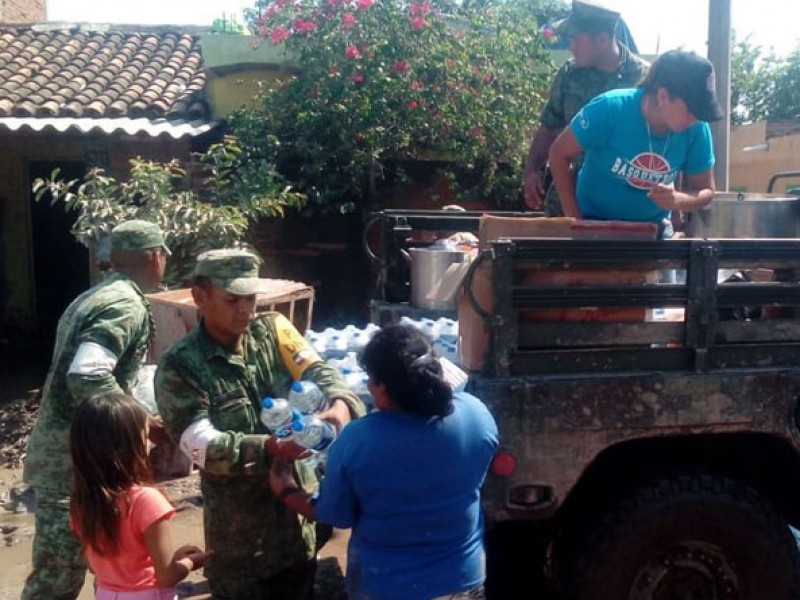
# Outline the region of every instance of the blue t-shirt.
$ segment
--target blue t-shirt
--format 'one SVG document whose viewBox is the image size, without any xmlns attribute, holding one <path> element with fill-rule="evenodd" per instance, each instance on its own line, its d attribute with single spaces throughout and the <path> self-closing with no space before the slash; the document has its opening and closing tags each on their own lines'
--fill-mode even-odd
<svg viewBox="0 0 800 600">
<path fill-rule="evenodd" d="M 644 91 L 640 89 L 620 89 L 603 93 L 592 100 L 572 119 L 571 128 L 585 154 L 583 165 L 579 172 L 576 191 L 577 201 L 583 218 L 589 219 L 646 222 L 660 222 L 669 216 L 669 212 L 660 208 L 646 196 L 649 189 L 660 183 L 668 185 L 673 184 L 678 174 L 696 175 L 711 168 L 715 164 L 710 128 L 706 122 L 697 122 L 681 132 L 669 132 L 665 135 L 648 135 L 648 128 L 641 107 Z"/>
<path fill-rule="evenodd" d="M 353 527 L 348 549 L 347 583 L 351 599 L 391 600 L 422 600 L 469 589 L 482 583 L 485 578 L 485 560 L 483 546 L 483 519 L 480 504 L 480 488 L 498 443 L 497 426 L 487 408 L 474 396 L 460 392 L 453 395 L 454 411 L 448 416 L 428 418 L 399 411 L 377 411 L 348 425 L 330 448 L 326 469 L 315 511 L 318 520 L 343 528 Z"/>
</svg>

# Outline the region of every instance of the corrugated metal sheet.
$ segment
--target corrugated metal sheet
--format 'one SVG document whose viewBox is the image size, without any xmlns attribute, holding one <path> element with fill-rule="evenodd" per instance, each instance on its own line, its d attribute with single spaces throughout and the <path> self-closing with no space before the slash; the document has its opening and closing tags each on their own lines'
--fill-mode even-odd
<svg viewBox="0 0 800 600">
<path fill-rule="evenodd" d="M 5 117 L 0 119 L 0 131 L 5 130 L 14 132 L 26 130 L 34 132 L 68 132 L 85 134 L 94 133 L 138 135 L 146 135 L 152 137 L 167 136 L 177 139 L 197 136 L 207 132 L 219 125 L 220 121 L 196 120 L 191 121 L 180 119 L 174 120 L 138 118 L 52 118 L 30 117 Z"/>
</svg>

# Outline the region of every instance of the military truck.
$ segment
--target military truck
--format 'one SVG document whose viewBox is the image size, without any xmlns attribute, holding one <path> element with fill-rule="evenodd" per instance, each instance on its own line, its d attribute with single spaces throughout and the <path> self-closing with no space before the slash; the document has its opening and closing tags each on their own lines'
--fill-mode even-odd
<svg viewBox="0 0 800 600">
<path fill-rule="evenodd" d="M 587 240 L 510 238 L 497 240 L 484 249 L 465 278 L 466 299 L 482 319 L 488 338 L 482 371 L 472 373 L 472 391 L 489 406 L 499 425 L 501 445 L 484 487 L 484 504 L 489 530 L 489 598 L 543 598 L 531 585 L 544 583 L 552 597 L 600 600 L 743 599 L 773 600 L 800 597 L 797 547 L 790 525 L 800 526 L 800 320 L 794 310 L 800 303 L 800 286 L 793 270 L 800 262 L 800 239 Z M 493 304 L 488 310 L 474 294 L 476 272 L 490 264 Z M 645 275 L 625 278 L 530 277 L 535 272 L 618 273 L 630 270 Z M 664 283 L 663 272 L 685 274 L 680 283 Z M 726 270 L 741 277 L 721 277 Z"/>
</svg>

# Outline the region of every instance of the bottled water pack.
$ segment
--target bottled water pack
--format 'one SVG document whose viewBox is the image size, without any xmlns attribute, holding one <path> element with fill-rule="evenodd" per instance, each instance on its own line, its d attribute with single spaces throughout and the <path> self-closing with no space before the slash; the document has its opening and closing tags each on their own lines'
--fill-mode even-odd
<svg viewBox="0 0 800 600">
<path fill-rule="evenodd" d="M 292 434 L 292 424 L 298 414 L 295 413 L 286 399 L 280 398 L 266 397 L 262 399 L 262 407 L 260 415 L 261 421 L 269 431 L 271 433 L 279 437 L 286 437 Z"/>
<path fill-rule="evenodd" d="M 315 452 L 324 452 L 336 437 L 337 431 L 333 425 L 313 414 L 306 414 L 293 421 L 292 426 L 292 438 L 299 445 Z"/>
<path fill-rule="evenodd" d="M 303 414 L 309 414 L 323 411 L 328 408 L 328 399 L 319 388 L 316 384 L 310 381 L 295 381 L 290 388 L 288 395 L 288 402 L 291 408 Z"/>
</svg>

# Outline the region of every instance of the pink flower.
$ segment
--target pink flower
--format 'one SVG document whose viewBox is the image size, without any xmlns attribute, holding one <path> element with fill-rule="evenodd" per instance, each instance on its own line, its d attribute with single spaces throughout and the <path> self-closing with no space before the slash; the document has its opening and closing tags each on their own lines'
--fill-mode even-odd
<svg viewBox="0 0 800 600">
<path fill-rule="evenodd" d="M 409 64 L 405 61 L 400 60 L 395 62 L 392 68 L 394 72 L 402 74 L 409 72 Z"/>
<path fill-rule="evenodd" d="M 359 72 L 355 72 L 351 77 L 352 81 L 357 84 L 360 84 L 364 82 L 364 75 Z"/>
<path fill-rule="evenodd" d="M 338 67 L 334 66 L 333 66 L 329 68 L 329 74 L 334 75 L 336 75 L 340 73 L 340 69 Z"/>
<path fill-rule="evenodd" d="M 422 17 L 414 17 L 411 21 L 411 25 L 412 29 L 416 30 L 420 30 L 426 26 L 426 22 L 424 18 Z"/>
<path fill-rule="evenodd" d="M 556 35 L 555 30 L 551 27 L 547 26 L 542 29 L 542 31 L 543 37 L 549 41 L 553 39 Z"/>
<path fill-rule="evenodd" d="M 308 20 L 302 19 L 296 19 L 293 23 L 293 27 L 296 33 L 301 34 L 306 34 L 311 32 L 315 30 L 318 26 L 313 22 Z"/>
<path fill-rule="evenodd" d="M 274 18 L 277 12 L 278 8 L 275 4 L 270 4 L 267 8 L 261 20 L 266 19 L 270 19 Z"/>
<path fill-rule="evenodd" d="M 276 27 L 270 34 L 270 38 L 274 46 L 282 43 L 288 39 L 291 34 L 289 30 L 283 27 Z"/>
<path fill-rule="evenodd" d="M 430 3 L 426 2 L 420 3 L 412 3 L 410 6 L 410 12 L 411 16 L 423 16 L 430 13 L 431 9 Z"/>
<path fill-rule="evenodd" d="M 357 142 L 362 142 L 364 139 L 364 137 L 363 133 L 359 132 L 354 135 L 354 140 Z"/>
<path fill-rule="evenodd" d="M 355 45 L 351 45 L 346 48 L 345 53 L 346 57 L 355 60 L 361 58 L 361 53 Z"/>
<path fill-rule="evenodd" d="M 416 80 L 412 82 L 411 81 L 410 88 L 413 90 L 420 90 L 423 88 L 423 84 L 420 81 Z"/>
<path fill-rule="evenodd" d="M 342 29 L 352 29 L 358 22 L 355 16 L 352 13 L 346 12 L 342 14 Z"/>
<path fill-rule="evenodd" d="M 367 9 L 374 5 L 374 0 L 357 0 L 356 3 L 357 8 L 362 10 Z"/>
<path fill-rule="evenodd" d="M 417 102 L 415 101 L 410 101 L 408 104 L 408 108 L 411 110 L 416 110 L 418 107 L 419 106 Z"/>
</svg>

